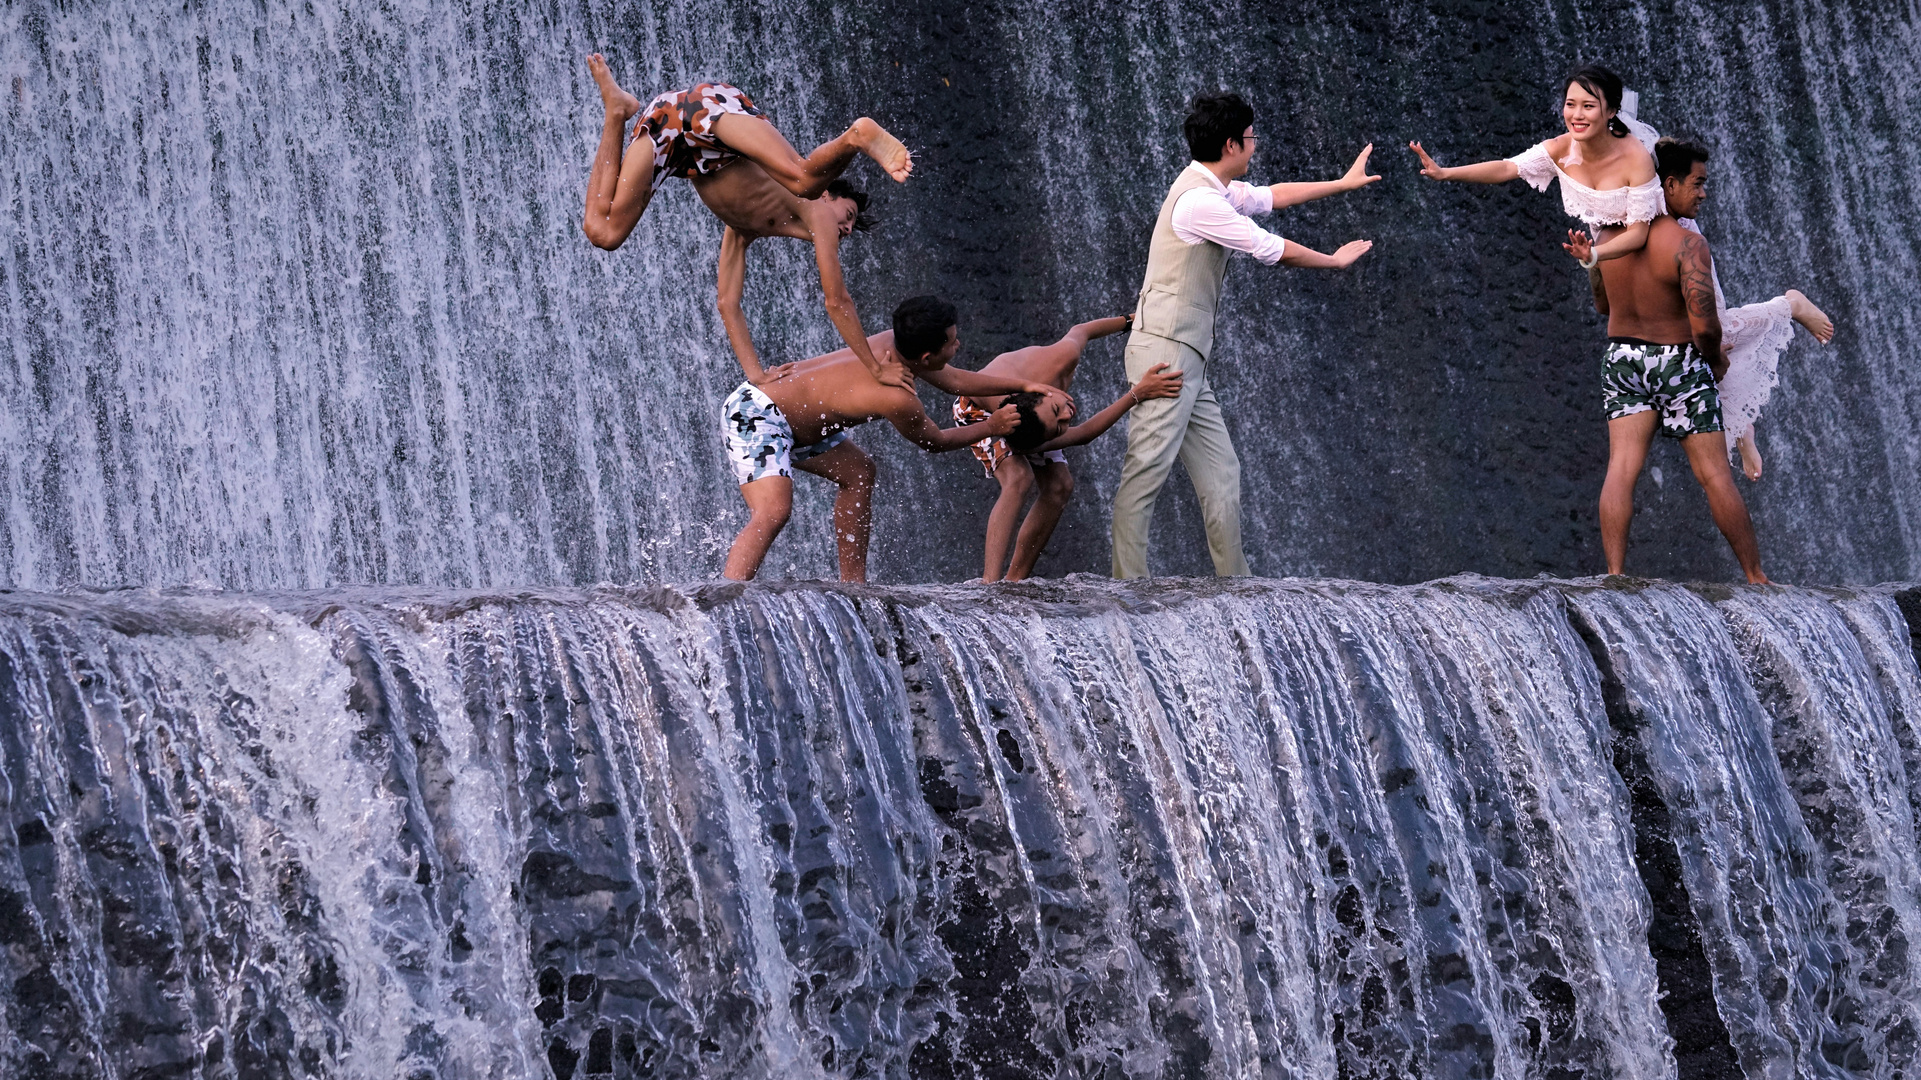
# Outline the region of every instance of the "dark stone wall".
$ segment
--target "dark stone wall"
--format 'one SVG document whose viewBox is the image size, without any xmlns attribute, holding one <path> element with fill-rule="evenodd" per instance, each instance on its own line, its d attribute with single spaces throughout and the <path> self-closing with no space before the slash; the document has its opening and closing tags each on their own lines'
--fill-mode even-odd
<svg viewBox="0 0 1921 1080">
<path fill-rule="evenodd" d="M 502 587 L 711 578 L 746 515 L 721 452 L 716 408 L 740 377 L 711 302 L 720 228 L 683 182 L 669 182 L 619 252 L 595 250 L 580 235 L 581 190 L 603 115 L 581 57 L 598 49 L 640 96 L 710 77 L 739 82 L 804 149 L 869 113 L 904 136 L 920 159 L 907 186 L 857 165 L 885 225 L 844 248 L 863 319 L 877 329 L 904 296 L 937 291 L 961 307 L 966 366 L 1133 306 L 1155 208 L 1187 157 L 1177 129 L 1194 90 L 1230 86 L 1250 97 L 1263 138 L 1252 181 L 1332 179 L 1371 140 L 1379 184 L 1268 217 L 1275 231 L 1321 250 L 1364 236 L 1378 246 L 1346 273 L 1232 264 L 1211 372 L 1242 457 L 1246 543 L 1256 573 L 1417 581 L 1461 571 L 1516 577 L 1601 570 L 1594 506 L 1607 454 L 1597 384 L 1603 327 L 1559 241 L 1569 223 L 1555 192 L 1425 182 L 1404 144 L 1418 137 L 1447 164 L 1512 154 L 1557 131 L 1559 78 L 1580 59 L 1611 62 L 1642 95 L 1644 119 L 1705 140 L 1715 153 L 1706 228 L 1734 303 L 1803 288 L 1840 324 L 1831 348 L 1798 336 L 1761 429 L 1769 474 L 1747 491 L 1771 574 L 1792 582 L 1921 579 L 1920 84 L 1915 3 L 1583 3 L 1280 4 L 914 3 L 425 0 L 187 4 L 162 16 L 127 0 L 83 10 L 27 0 L 0 13 L 0 208 L 0 587 L 190 584 L 250 590 L 383 583 Z M 878 583 L 977 576 L 986 513 L 997 491 L 965 453 L 929 457 L 877 424 L 855 436 L 883 466 L 872 574 Z M 1724 580 L 1737 571 L 1676 446 L 1661 444 L 1642 483 L 1631 572 Z M 835 348 L 808 250 L 782 240 L 755 246 L 747 293 L 757 341 L 770 360 Z M 1040 573 L 1106 572 L 1108 507 L 1126 442 L 1120 431 L 1071 454 L 1079 488 Z M 774 578 L 833 574 L 827 485 L 804 477 L 794 520 L 765 567 Z M 1157 513 L 1153 567 L 1164 574 L 1209 572 L 1191 488 L 1178 467 Z M 1092 346 L 1075 392 L 1092 409 L 1123 392 L 1119 339 Z"/>
</svg>

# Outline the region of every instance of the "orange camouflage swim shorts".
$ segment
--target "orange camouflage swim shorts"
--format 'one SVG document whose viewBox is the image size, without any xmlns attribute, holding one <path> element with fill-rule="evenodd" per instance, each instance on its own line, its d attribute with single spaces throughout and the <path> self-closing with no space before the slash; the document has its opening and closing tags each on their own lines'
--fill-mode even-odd
<svg viewBox="0 0 1921 1080">
<path fill-rule="evenodd" d="M 722 114 L 764 115 L 744 92 L 728 83 L 701 83 L 689 89 L 662 93 L 649 102 L 634 130 L 632 142 L 637 143 L 644 137 L 650 141 L 654 159 L 653 188 L 658 190 L 663 180 L 672 175 L 690 179 L 717 171 L 741 156 L 721 143 L 713 132 L 714 123 Z"/>
<path fill-rule="evenodd" d="M 969 449 L 983 467 L 988 478 L 994 477 L 1000 465 L 1014 453 L 1004 438 L 990 437 L 970 444 Z M 953 407 L 953 416 L 958 424 L 965 425 L 981 422 L 991 418 L 992 413 L 969 398 L 957 398 Z M 1021 454 L 1031 466 L 1041 467 L 1050 462 L 1068 464 L 1064 455 L 1059 449 L 1040 453 Z"/>
</svg>

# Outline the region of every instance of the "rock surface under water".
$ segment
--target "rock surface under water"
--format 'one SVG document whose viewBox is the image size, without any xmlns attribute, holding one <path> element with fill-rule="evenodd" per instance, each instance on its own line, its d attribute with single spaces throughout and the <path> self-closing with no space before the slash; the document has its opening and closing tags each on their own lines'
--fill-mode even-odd
<svg viewBox="0 0 1921 1080">
<path fill-rule="evenodd" d="M 1915 657 L 1921 593 L 1459 578 L 1409 588 L 1316 581 L 1053 582 L 991 589 L 792 585 L 566 591 L 0 594 L 0 1071 L 10 1076 L 1322 1077 L 1907 1077 L 1921 1064 L 1917 818 L 1921 808 L 1921 673 Z"/>
</svg>

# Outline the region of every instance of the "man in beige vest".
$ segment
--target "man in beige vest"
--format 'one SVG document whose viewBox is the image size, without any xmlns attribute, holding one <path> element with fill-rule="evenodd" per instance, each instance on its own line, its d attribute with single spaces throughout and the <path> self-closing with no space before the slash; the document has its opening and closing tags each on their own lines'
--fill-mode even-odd
<svg viewBox="0 0 1921 1080">
<path fill-rule="evenodd" d="M 1131 336 L 1124 352 L 1127 377 L 1137 383 L 1157 363 L 1184 374 L 1180 397 L 1144 401 L 1130 413 L 1128 446 L 1113 507 L 1113 575 L 1118 578 L 1147 576 L 1147 536 L 1154 503 L 1177 457 L 1185 465 L 1198 496 L 1216 574 L 1226 576 L 1250 573 L 1241 544 L 1239 464 L 1205 368 L 1211 353 L 1216 309 L 1229 250 L 1245 251 L 1264 263 L 1317 268 L 1346 268 L 1372 247 L 1370 241 L 1354 240 L 1328 256 L 1260 229 L 1245 216 L 1360 188 L 1380 178 L 1366 173 L 1371 144 L 1363 149 L 1345 175 L 1336 181 L 1254 187 L 1237 181 L 1246 173 L 1257 142 L 1251 107 L 1235 93 L 1199 94 L 1192 103 L 1183 131 L 1194 159 L 1171 186 L 1158 214 Z"/>
</svg>

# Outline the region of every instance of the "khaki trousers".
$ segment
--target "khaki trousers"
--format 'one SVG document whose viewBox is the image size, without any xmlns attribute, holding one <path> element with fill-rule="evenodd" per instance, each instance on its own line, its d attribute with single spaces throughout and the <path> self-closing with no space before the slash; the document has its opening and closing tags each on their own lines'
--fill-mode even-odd
<svg viewBox="0 0 1921 1080">
<path fill-rule="evenodd" d="M 1144 401 L 1129 412 L 1129 441 L 1112 510 L 1113 577 L 1120 578 L 1146 577 L 1148 532 L 1154 504 L 1177 457 L 1187 469 L 1200 503 L 1210 552 L 1217 576 L 1244 576 L 1250 573 L 1242 548 L 1240 514 L 1240 477 L 1238 460 L 1199 353 L 1187 345 L 1136 330 L 1130 337 L 1123 356 L 1129 382 L 1138 382 L 1154 364 L 1164 363 L 1184 374 L 1181 396 Z"/>
</svg>

